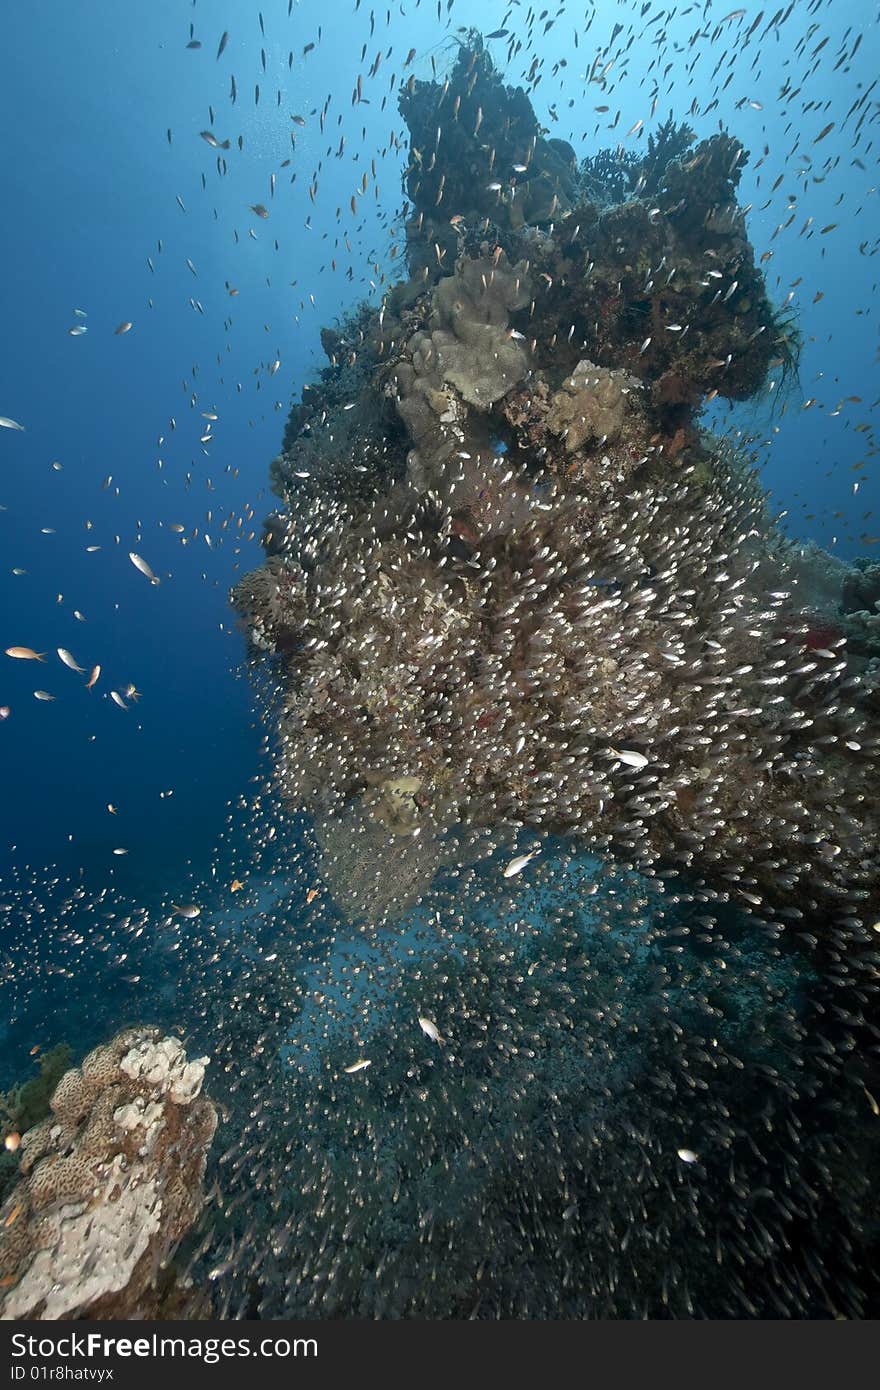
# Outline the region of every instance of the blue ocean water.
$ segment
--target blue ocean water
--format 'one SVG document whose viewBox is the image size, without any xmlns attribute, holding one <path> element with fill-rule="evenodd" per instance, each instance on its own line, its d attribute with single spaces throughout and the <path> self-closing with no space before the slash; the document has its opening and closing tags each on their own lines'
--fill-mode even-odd
<svg viewBox="0 0 880 1390">
<path fill-rule="evenodd" d="M 306 825 L 281 804 L 273 780 L 274 741 L 228 590 L 261 560 L 262 520 L 275 504 L 267 482 L 291 403 L 325 363 L 319 332 L 365 299 L 376 306 L 399 273 L 406 138 L 396 94 L 408 71 L 425 80 L 450 67 L 458 25 L 529 37 L 508 65 L 506 37 L 493 47 L 499 68 L 515 84 L 541 58 L 529 95 L 546 129 L 585 155 L 619 143 L 634 150 L 671 110 L 703 139 L 724 124 L 752 153 L 737 193 L 775 305 L 790 303 L 803 343 L 797 375 L 746 403 L 708 405 L 702 423 L 732 437 L 754 458 L 787 534 L 847 560 L 875 556 L 880 495 L 873 465 L 878 346 L 875 313 L 877 230 L 876 98 L 877 6 L 842 0 L 788 5 L 786 19 L 761 42 L 738 43 L 759 7 L 729 21 L 729 5 L 564 4 L 547 11 L 492 0 L 393 4 L 267 0 L 259 6 L 165 0 L 135 10 L 102 0 L 75 7 L 36 0 L 4 14 L 6 66 L 0 99 L 6 143 L 0 253 L 5 341 L 0 379 L 0 412 L 25 428 L 0 430 L 0 604 L 5 642 L 47 654 L 45 662 L 0 658 L 2 797 L 0 1089 L 28 1075 L 32 1049 L 68 1040 L 79 1056 L 124 1023 L 146 1017 L 212 1046 L 222 1036 L 232 1059 L 242 1000 L 259 992 L 283 1064 L 300 1041 L 325 1036 L 291 1001 L 338 974 L 334 946 L 352 930 L 326 888 L 314 908 L 304 900 L 319 862 Z M 397 948 L 430 932 L 433 906 L 413 909 Z M 531 932 L 554 915 L 553 897 L 516 907 Z M 781 972 L 779 994 L 794 1001 L 803 985 Z M 640 960 L 635 995 L 650 994 L 649 965 Z M 455 883 L 438 888 L 441 913 L 457 902 Z M 182 919 L 175 904 L 198 902 L 198 922 Z M 143 557 L 160 582 L 153 585 L 129 556 Z M 459 924 L 440 938 L 454 959 Z M 68 670 L 56 650 L 70 651 L 84 673 Z M 397 989 L 400 962 L 385 964 Z M 363 950 L 390 951 L 384 937 Z"/>
</svg>

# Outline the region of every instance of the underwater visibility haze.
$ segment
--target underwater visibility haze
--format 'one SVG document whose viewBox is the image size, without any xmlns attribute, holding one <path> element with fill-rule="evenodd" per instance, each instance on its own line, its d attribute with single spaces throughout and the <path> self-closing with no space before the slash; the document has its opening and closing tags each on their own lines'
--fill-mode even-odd
<svg viewBox="0 0 880 1390">
<path fill-rule="evenodd" d="M 878 1301 L 880 571 L 876 428 L 880 6 L 851 0 L 760 2 L 371 0 L 157 0 L 149 8 L 39 0 L 5 14 L 3 287 L 6 333 L 0 381 L 0 748 L 4 784 L 0 916 L 0 1315 L 5 1319 L 777 1319 L 876 1318 Z"/>
</svg>

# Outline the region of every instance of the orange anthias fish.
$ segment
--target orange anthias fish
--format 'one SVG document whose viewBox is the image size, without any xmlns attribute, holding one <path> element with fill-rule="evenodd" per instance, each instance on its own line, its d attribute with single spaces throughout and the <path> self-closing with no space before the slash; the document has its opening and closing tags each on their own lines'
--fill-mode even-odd
<svg viewBox="0 0 880 1390">
<path fill-rule="evenodd" d="M 41 654 L 28 647 L 22 646 L 11 646 L 5 650 L 5 654 L 10 657 L 16 659 L 28 659 L 41 661 L 45 661 L 46 657 L 45 653 Z"/>
</svg>

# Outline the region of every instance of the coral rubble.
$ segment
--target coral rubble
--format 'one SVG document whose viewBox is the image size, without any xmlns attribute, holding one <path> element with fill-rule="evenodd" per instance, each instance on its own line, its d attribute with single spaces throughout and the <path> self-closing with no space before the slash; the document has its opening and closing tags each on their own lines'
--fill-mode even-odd
<svg viewBox="0 0 880 1390">
<path fill-rule="evenodd" d="M 213 1104 L 200 1094 L 207 1058 L 189 1061 L 180 1042 L 154 1028 L 129 1028 L 87 1055 L 80 1066 L 66 1071 L 51 1094 L 50 1113 L 21 1137 L 21 1177 L 0 1210 L 0 1316 L 7 1319 L 119 1318 L 155 1316 L 161 1272 L 179 1241 L 195 1220 L 203 1204 L 202 1178 L 217 1118 Z"/>
</svg>

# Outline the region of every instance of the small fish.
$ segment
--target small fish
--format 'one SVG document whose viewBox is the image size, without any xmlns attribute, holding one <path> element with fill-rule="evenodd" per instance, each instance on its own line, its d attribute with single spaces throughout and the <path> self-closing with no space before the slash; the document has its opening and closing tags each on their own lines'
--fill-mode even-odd
<svg viewBox="0 0 880 1390">
<path fill-rule="evenodd" d="M 679 1148 L 677 1151 L 677 1156 L 683 1163 L 692 1164 L 698 1162 L 698 1155 L 692 1150 L 688 1148 Z"/>
<path fill-rule="evenodd" d="M 172 906 L 177 913 L 188 920 L 193 920 L 199 916 L 201 911 L 200 907 L 196 905 L 184 905 L 182 906 L 172 903 Z"/>
<path fill-rule="evenodd" d="M 211 131 L 205 130 L 200 132 L 201 138 L 213 148 L 225 150 L 230 149 L 230 140 L 218 141 Z"/>
<path fill-rule="evenodd" d="M 503 870 L 503 877 L 508 878 L 513 877 L 524 869 L 531 861 L 535 857 L 541 852 L 540 846 L 532 851 L 518 856 L 511 860 Z"/>
<path fill-rule="evenodd" d="M 269 215 L 270 215 L 268 209 L 266 209 L 264 205 L 258 203 L 254 205 L 249 205 L 251 210 L 262 219 L 268 219 Z"/>
<path fill-rule="evenodd" d="M 12 646 L 6 649 L 5 654 L 12 658 L 45 661 L 47 654 L 41 654 L 28 647 L 20 646 Z"/>
<path fill-rule="evenodd" d="M 100 677 L 101 667 L 99 664 L 94 666 L 86 683 L 86 689 L 92 689 Z"/>
<path fill-rule="evenodd" d="M 301 114 L 293 114 L 290 118 L 297 126 L 302 127 L 306 126 L 306 120 Z"/>
<path fill-rule="evenodd" d="M 11 707 L 7 705 L 2 705 L 4 706 L 0 706 L 0 720 L 5 720 L 10 717 L 11 711 Z"/>
<path fill-rule="evenodd" d="M 21 1140 L 20 1134 L 16 1131 L 11 1131 L 4 1137 L 4 1146 L 7 1151 L 11 1153 L 15 1152 L 19 1147 Z M 7 1220 L 4 1224 L 9 1224 L 9 1217 Z"/>
<path fill-rule="evenodd" d="M 240 880 L 236 878 L 232 882 L 230 886 L 230 891 L 233 892 L 241 891 L 244 887 L 244 883 Z"/>
<path fill-rule="evenodd" d="M 68 329 L 68 334 L 71 336 L 81 336 L 86 334 L 88 330 L 85 325 L 75 325 Z"/>
<path fill-rule="evenodd" d="M 318 896 L 320 890 L 316 886 L 308 890 L 306 894 L 306 903 L 309 904 Z"/>
<path fill-rule="evenodd" d="M 126 711 L 128 708 L 120 694 L 115 690 L 111 690 L 110 693 L 111 698 L 117 706 Z"/>
<path fill-rule="evenodd" d="M 8 417 L 0 416 L 0 427 L 21 431 L 24 431 L 25 427 L 16 421 Z"/>
<path fill-rule="evenodd" d="M 68 668 L 77 673 L 83 674 L 86 669 L 79 666 L 72 655 L 68 650 L 61 648 L 57 648 L 57 654 L 59 658 Z"/>
<path fill-rule="evenodd" d="M 129 332 L 133 326 L 132 321 L 122 321 L 114 331 L 117 336 Z"/>
<path fill-rule="evenodd" d="M 47 702 L 55 701 L 56 697 L 50 693 L 43 690 L 36 690 L 33 692 L 35 698 L 40 701 Z"/>
<path fill-rule="evenodd" d="M 371 1060 L 365 1059 L 361 1059 L 351 1065 L 344 1068 L 345 1074 L 353 1074 L 366 1069 L 371 1065 Z"/>
<path fill-rule="evenodd" d="M 617 760 L 635 769 L 642 769 L 648 765 L 649 759 L 643 754 L 635 750 L 621 749 L 623 750 L 612 749 L 611 753 Z"/>
<path fill-rule="evenodd" d="M 129 558 L 132 564 L 154 585 L 158 585 L 160 581 L 159 577 L 155 575 L 148 562 L 134 552 L 129 552 Z"/>
<path fill-rule="evenodd" d="M 427 1037 L 434 1042 L 441 1045 L 444 1045 L 444 1040 L 441 1036 L 434 1022 L 426 1017 L 418 1016 L 418 1022 L 420 1027 Z"/>
<path fill-rule="evenodd" d="M 129 852 L 127 848 L 114 848 L 112 853 L 117 856 L 123 856 L 128 854 Z"/>
<path fill-rule="evenodd" d="M 216 55 L 216 59 L 219 60 L 227 45 L 229 37 L 228 31 L 224 31 L 220 39 Z"/>
</svg>

